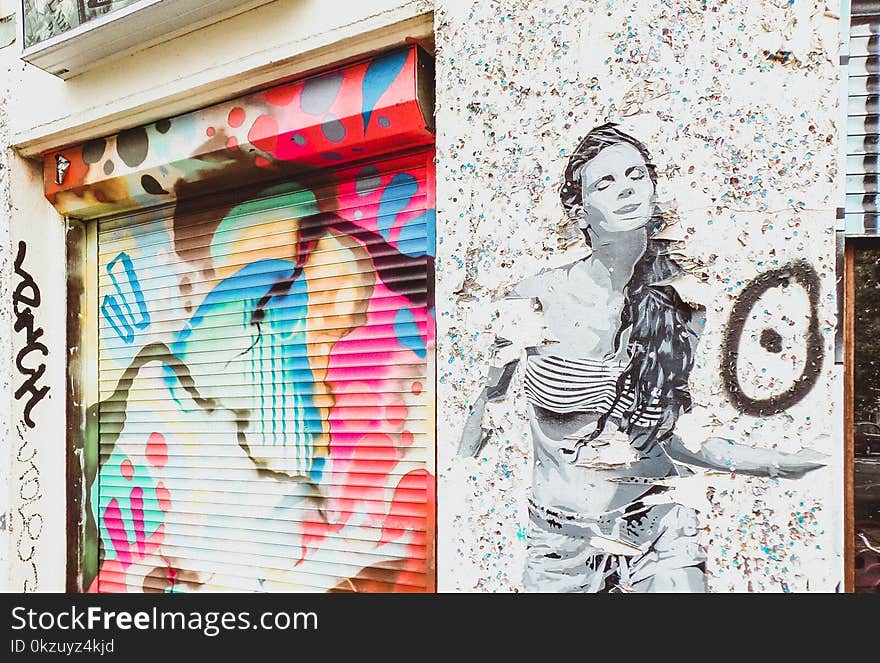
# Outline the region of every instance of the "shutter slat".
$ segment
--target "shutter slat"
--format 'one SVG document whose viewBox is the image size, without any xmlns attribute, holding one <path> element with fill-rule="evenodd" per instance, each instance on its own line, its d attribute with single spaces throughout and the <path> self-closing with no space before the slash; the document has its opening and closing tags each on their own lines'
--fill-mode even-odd
<svg viewBox="0 0 880 663">
<path fill-rule="evenodd" d="M 343 325 L 346 314 L 295 317 L 296 307 L 279 308 L 278 320 L 299 319 L 303 322 L 303 333 L 348 330 L 350 326 Z M 358 334 L 359 339 L 387 337 L 387 328 L 393 325 L 394 317 L 385 315 L 385 319 L 360 327 Z M 231 322 L 222 316 L 204 316 L 201 320 L 200 328 L 223 330 L 223 333 L 231 333 L 227 330 L 239 330 L 242 322 Z M 171 319 L 152 322 L 146 335 L 178 333 L 179 323 Z M 113 324 L 108 323 L 98 327 L 106 335 L 102 342 L 103 347 L 111 348 L 118 344 L 116 339 L 127 345 L 124 339 L 107 333 L 113 329 Z M 426 323 L 432 320 L 423 308 L 411 309 L 412 321 L 416 323 Z M 381 314 L 394 313 L 398 310 L 392 307 L 386 309 L 371 307 L 370 311 L 377 319 Z M 274 333 L 270 330 L 260 332 L 270 336 Z"/>
<path fill-rule="evenodd" d="M 204 574 L 212 579 L 207 589 L 199 588 L 199 591 L 216 592 L 262 592 L 264 583 L 271 582 L 276 591 L 295 593 L 300 592 L 325 592 L 338 586 L 333 575 L 320 575 L 313 572 L 302 572 L 293 579 L 281 577 L 275 572 L 268 578 L 254 578 L 253 567 L 244 567 L 233 568 L 227 573 Z M 111 571 L 107 575 L 108 583 L 123 585 L 131 592 L 142 592 L 146 586 L 157 592 L 168 591 L 168 585 L 155 575 L 148 575 L 157 568 L 139 564 L 132 564 L 130 568 L 144 578 L 142 585 L 128 582 L 124 575 Z M 406 585 L 413 588 L 409 591 L 424 591 L 423 577 L 416 578 L 404 572 L 395 573 L 397 585 Z M 185 579 L 175 586 L 174 591 L 191 591 L 189 587 L 198 587 L 198 583 Z M 381 573 L 371 570 L 363 572 L 368 576 L 380 581 L 387 580 L 389 572 Z M 237 575 L 232 572 L 237 571 Z"/>
<path fill-rule="evenodd" d="M 213 502 L 245 508 L 252 506 L 272 506 L 275 499 L 253 489 L 263 482 L 259 481 L 245 491 L 238 491 L 226 489 L 209 491 L 202 488 L 196 490 L 179 487 L 179 500 L 193 501 L 196 497 L 203 497 L 205 493 L 209 493 Z M 105 490 L 101 497 L 101 504 L 105 504 L 113 497 L 128 497 L 132 489 L 132 481 L 122 478 L 108 478 L 102 484 Z M 424 489 L 427 484 L 423 482 L 418 487 L 398 488 L 394 491 L 394 500 L 404 503 L 424 504 Z M 345 498 L 352 485 L 346 482 L 334 483 L 328 481 L 321 481 L 321 493 L 326 498 Z M 313 488 L 305 483 L 298 486 L 288 486 L 286 490 L 293 496 L 308 496 L 313 492 Z"/>
<path fill-rule="evenodd" d="M 202 527 L 215 538 L 222 538 L 221 532 L 236 529 L 271 532 L 286 531 L 289 526 L 296 526 L 301 534 L 305 530 L 302 525 L 290 516 L 320 518 L 323 514 L 317 506 L 307 504 L 290 506 L 274 517 L 268 516 L 256 519 L 251 515 L 241 515 L 229 511 L 224 504 L 211 503 L 215 513 L 207 513 L 204 502 L 187 502 L 176 499 L 172 504 L 173 509 L 167 513 L 157 507 L 144 509 L 143 523 L 153 525 L 147 529 L 154 530 L 161 524 L 189 525 Z M 399 516 L 413 522 L 421 523 L 421 527 L 410 528 L 425 533 L 424 524 L 427 520 L 424 513 L 424 503 L 409 502 L 407 508 L 400 509 Z M 358 516 L 376 517 L 385 515 L 391 501 L 372 500 L 369 506 L 357 510 Z M 113 497 L 100 503 L 101 511 L 105 510 L 110 502 L 119 498 Z M 286 541 L 284 545 L 293 545 L 292 541 Z M 365 540 L 376 542 L 372 537 Z M 377 526 L 370 529 L 382 529 Z"/>
<path fill-rule="evenodd" d="M 150 399 L 149 403 L 155 403 L 155 407 L 145 408 L 137 408 L 136 405 L 148 401 L 131 398 L 126 400 L 133 405 L 125 409 L 125 403 L 120 399 L 106 399 L 102 401 L 102 416 L 112 417 L 127 410 L 130 417 L 132 412 L 141 413 L 178 412 L 180 407 L 179 403 L 173 399 Z M 387 387 L 383 387 L 382 393 L 393 394 L 404 400 L 407 407 L 416 407 L 431 405 L 421 399 L 410 390 L 404 391 L 393 391 L 390 383 Z M 336 397 L 317 392 L 311 392 L 317 406 L 322 407 L 330 407 L 337 404 Z M 367 396 L 374 396 L 376 392 L 347 391 L 344 397 L 354 403 Z M 242 402 L 236 402 L 233 397 L 226 397 L 225 404 L 230 409 L 240 409 Z M 355 407 L 348 404 L 344 407 Z M 426 392 L 419 392 L 420 396 Z"/>
<path fill-rule="evenodd" d="M 401 306 L 394 306 L 398 296 L 417 294 L 424 291 L 424 286 L 420 291 L 408 288 L 402 288 L 400 293 L 387 297 L 377 297 L 372 300 L 377 303 L 370 306 L 370 312 L 375 314 L 399 311 Z M 310 315 L 301 316 L 304 323 L 302 331 L 306 331 L 308 327 L 304 325 L 311 319 L 330 316 L 334 314 L 334 307 L 341 302 L 350 302 L 355 300 L 342 298 L 333 304 L 321 304 L 310 306 Z M 300 320 L 291 314 L 291 309 L 298 310 L 299 306 L 280 305 L 277 309 L 279 313 L 277 320 L 281 322 L 291 319 Z M 211 313 L 204 315 L 201 319 L 224 321 L 229 317 L 230 313 Z M 113 323 L 109 322 L 101 327 L 101 331 L 114 329 Z M 160 309 L 153 311 L 153 315 L 158 313 L 163 314 L 171 309 Z M 246 321 L 249 325 L 250 318 Z M 242 309 L 241 314 L 245 314 Z"/>
<path fill-rule="evenodd" d="M 220 485 L 201 486 L 197 489 L 180 487 L 182 495 L 187 496 L 192 493 L 228 496 L 233 496 L 237 499 L 242 495 L 246 495 L 260 505 L 274 504 L 275 495 L 268 495 L 260 491 L 266 480 L 254 478 L 239 480 L 234 486 Z M 351 475 L 340 473 L 338 478 L 333 473 L 326 473 L 321 482 L 322 493 L 326 498 L 344 497 L 346 492 L 354 488 L 376 488 L 377 483 L 370 474 L 365 477 L 370 480 L 363 483 L 351 480 Z M 108 477 L 103 484 L 116 492 L 125 488 L 125 495 L 129 496 L 132 489 L 132 481 L 116 477 Z M 428 484 L 426 481 L 410 481 L 407 489 L 397 488 L 395 494 L 400 491 L 409 496 L 408 501 L 413 501 L 411 491 L 422 493 Z M 285 494 L 292 496 L 308 495 L 309 486 L 303 482 L 299 484 L 289 484 L 285 489 Z M 402 476 L 391 473 L 390 477 Z"/>
<path fill-rule="evenodd" d="M 186 251 L 208 250 L 215 255 L 229 254 L 230 244 L 235 246 L 233 259 L 224 260 L 223 264 L 224 268 L 250 264 L 249 257 L 257 257 L 267 249 L 285 247 L 293 250 L 298 233 L 291 230 L 290 225 L 295 215 L 278 225 L 286 225 L 288 229 L 273 234 L 270 228 L 263 236 L 261 226 L 255 226 L 261 233 L 259 237 L 233 240 L 223 242 L 218 239 L 220 231 L 213 236 L 213 241 L 195 242 L 188 237 L 185 246 Z M 144 267 L 152 267 L 160 264 L 167 267 L 188 265 L 185 260 L 164 261 L 164 253 L 157 257 L 150 253 L 158 249 L 167 250 L 167 244 L 144 245 L 132 246 L 130 242 L 118 242 L 116 246 L 106 251 L 102 257 L 115 257 L 118 253 L 136 250 L 150 257 L 142 257 L 141 262 Z M 367 229 L 356 232 L 345 233 L 350 237 L 356 238 L 363 247 L 377 247 L 370 255 L 377 256 L 386 256 L 395 255 L 396 251 L 388 249 L 382 250 L 384 242 L 380 234 Z M 418 220 L 427 210 L 423 207 L 412 208 L 409 214 L 415 219 L 408 224 L 408 229 L 413 232 L 424 231 L 427 222 Z M 419 249 L 424 249 L 427 239 L 421 236 L 396 245 L 403 250 L 413 251 Z M 332 259 L 334 255 L 342 252 L 338 249 L 326 249 L 313 252 L 313 256 Z M 109 275 L 101 274 L 100 281 L 102 285 L 110 281 Z M 377 217 L 369 217 L 359 222 L 375 221 Z M 166 229 L 162 234 L 168 235 Z M 228 231 L 224 235 L 233 234 Z M 158 257 L 163 258 L 161 264 Z"/>
<path fill-rule="evenodd" d="M 240 553 L 236 554 L 235 549 L 223 550 L 215 550 L 199 547 L 189 549 L 169 545 L 168 557 L 192 560 L 194 566 L 209 569 L 214 565 L 219 568 L 222 575 L 236 577 L 243 580 L 261 576 L 254 572 L 262 571 L 267 575 L 285 574 L 291 583 L 302 577 L 313 582 L 323 579 L 330 582 L 335 578 L 343 579 L 353 577 L 363 570 L 367 573 L 371 574 L 370 565 L 383 562 L 392 563 L 399 560 L 383 558 L 381 554 L 373 555 L 359 555 L 351 551 L 352 563 L 327 562 L 322 560 L 312 563 L 310 559 L 306 569 L 298 568 L 292 569 L 285 566 L 286 558 L 278 558 L 271 556 L 259 556 Z M 424 573 L 410 572 L 412 576 L 411 585 L 424 586 Z M 381 574 L 373 573 L 374 577 L 381 577 Z"/>
</svg>

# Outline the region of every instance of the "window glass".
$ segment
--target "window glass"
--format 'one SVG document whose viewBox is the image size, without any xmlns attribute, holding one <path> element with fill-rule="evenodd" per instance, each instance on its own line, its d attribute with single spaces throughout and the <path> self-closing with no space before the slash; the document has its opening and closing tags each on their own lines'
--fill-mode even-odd
<svg viewBox="0 0 880 663">
<path fill-rule="evenodd" d="M 44 41 L 111 12 L 121 9 L 139 0 L 23 0 L 23 6 L 25 47 Z"/>
</svg>

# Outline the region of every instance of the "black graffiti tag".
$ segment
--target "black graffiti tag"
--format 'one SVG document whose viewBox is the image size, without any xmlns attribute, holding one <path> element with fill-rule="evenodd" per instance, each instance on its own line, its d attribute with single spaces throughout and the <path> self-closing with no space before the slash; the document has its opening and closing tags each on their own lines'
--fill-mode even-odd
<svg viewBox="0 0 880 663">
<path fill-rule="evenodd" d="M 38 386 L 38 382 L 45 372 L 46 364 L 42 363 L 35 368 L 25 365 L 24 361 L 30 353 L 37 351 L 44 356 L 48 356 L 48 347 L 38 340 L 44 335 L 44 329 L 35 326 L 33 309 L 39 308 L 41 300 L 40 290 L 32 276 L 22 267 L 26 254 L 27 247 L 25 241 L 20 241 L 14 265 L 14 270 L 21 280 L 16 287 L 13 294 L 13 308 L 15 316 L 14 331 L 25 335 L 25 343 L 16 356 L 16 368 L 25 379 L 14 392 L 15 399 L 20 400 L 26 395 L 30 395 L 24 407 L 23 418 L 25 424 L 30 428 L 34 428 L 35 424 L 30 415 L 32 410 L 49 392 L 50 386 Z"/>
<path fill-rule="evenodd" d="M 757 416 L 779 413 L 799 402 L 817 384 L 824 357 L 824 344 L 819 329 L 818 307 L 820 286 L 818 274 L 807 262 L 799 262 L 789 267 L 773 270 L 762 274 L 746 285 L 733 307 L 724 337 L 722 353 L 722 376 L 725 389 L 730 399 L 739 410 L 746 414 Z M 788 285 L 794 280 L 808 295 L 810 311 L 804 342 L 806 358 L 801 375 L 794 379 L 788 389 L 766 398 L 754 398 L 744 393 L 737 375 L 740 342 L 745 324 L 759 298 L 771 289 Z M 778 352 L 781 348 L 781 337 L 775 330 L 766 329 L 761 332 L 760 345 L 770 352 Z"/>
</svg>

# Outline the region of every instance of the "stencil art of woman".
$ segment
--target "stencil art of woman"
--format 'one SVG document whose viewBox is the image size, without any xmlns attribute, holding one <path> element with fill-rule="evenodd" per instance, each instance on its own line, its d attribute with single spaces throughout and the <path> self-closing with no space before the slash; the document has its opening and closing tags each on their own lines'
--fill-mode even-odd
<svg viewBox="0 0 880 663">
<path fill-rule="evenodd" d="M 533 471 L 529 501 L 528 552 L 523 584 L 526 591 L 569 592 L 594 591 L 705 591 L 704 554 L 697 540 L 697 513 L 671 501 L 663 503 L 663 479 L 690 474 L 693 466 L 757 475 L 795 478 L 822 465 L 822 456 L 807 450 L 794 454 L 750 447 L 719 438 L 708 438 L 697 452 L 688 450 L 674 431 L 677 418 L 691 406 L 688 383 L 698 338 L 695 313 L 668 282 L 680 273 L 666 241 L 654 237 L 664 224 L 656 199 L 656 174 L 645 146 L 610 123 L 594 128 L 580 143 L 569 160 L 560 192 L 563 209 L 589 245 L 586 256 L 562 267 L 545 270 L 520 282 L 506 297 L 530 299 L 554 342 L 525 348 L 524 356 L 491 367 L 487 384 L 470 411 L 458 452 L 476 457 L 486 438 L 482 425 L 486 402 L 504 399 L 515 371 L 524 364 L 523 381 L 533 444 Z M 494 346 L 498 358 L 521 349 L 499 337 Z"/>
</svg>

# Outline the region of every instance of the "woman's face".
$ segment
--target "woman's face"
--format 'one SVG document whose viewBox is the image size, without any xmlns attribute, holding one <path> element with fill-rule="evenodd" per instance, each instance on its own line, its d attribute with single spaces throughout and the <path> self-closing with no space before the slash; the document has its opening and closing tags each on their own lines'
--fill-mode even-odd
<svg viewBox="0 0 880 663">
<path fill-rule="evenodd" d="M 651 217 L 654 194 L 655 190 L 644 159 L 636 148 L 626 142 L 604 148 L 582 168 L 580 173 L 584 206 L 589 215 L 587 223 L 598 226 L 608 232 L 620 232 L 634 229 L 645 225 Z"/>
</svg>

